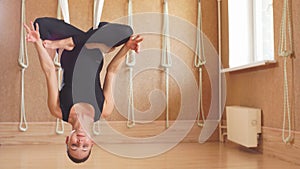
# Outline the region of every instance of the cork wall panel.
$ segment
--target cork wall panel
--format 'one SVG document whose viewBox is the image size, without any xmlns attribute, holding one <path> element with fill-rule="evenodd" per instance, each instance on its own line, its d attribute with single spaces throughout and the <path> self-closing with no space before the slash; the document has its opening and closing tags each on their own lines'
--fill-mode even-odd
<svg viewBox="0 0 300 169">
<path fill-rule="evenodd" d="M 300 112 L 299 114 L 300 106 L 300 77 L 300 62 L 299 58 L 300 54 L 300 46 L 299 48 L 300 40 L 300 32 L 297 30 L 300 30 L 300 12 L 297 7 L 299 7 L 300 6 L 300 2 L 295 0 L 292 1 L 293 8 L 292 6 L 293 11 L 292 16 L 293 14 L 293 30 L 294 42 L 295 58 L 293 64 L 294 71 L 293 72 L 292 77 L 294 77 L 292 82 L 293 84 L 294 92 L 291 92 L 292 96 L 294 97 L 293 104 L 293 120 L 294 128 L 297 128 L 295 129 L 300 130 L 300 122 L 299 124 L 300 118 Z"/>
<path fill-rule="evenodd" d="M 154 72 L 145 72 L 134 79 L 135 107 L 139 110 L 144 111 L 150 108 L 150 104 L 148 94 L 154 89 L 158 89 L 164 91 L 164 75 L 163 71 L 158 71 Z M 197 1 L 190 0 L 186 1 L 173 0 L 169 2 L 169 15 L 175 16 L 196 26 L 197 6 Z M 217 36 L 216 3 L 211 1 L 203 1 L 203 30 L 206 35 L 212 42 L 212 43 L 216 49 L 217 44 Z M 195 80 L 198 81 L 198 70 L 194 68 L 193 64 L 194 62 L 194 54 L 192 50 L 188 48 L 177 40 L 171 38 L 171 52 L 182 59 L 194 73 Z M 170 107 L 170 119 L 172 120 L 176 119 L 180 108 L 180 104 L 181 100 L 179 88 L 174 80 L 175 79 L 170 79 L 170 101 L 169 99 Z M 148 1 L 133 1 L 133 14 L 136 15 L 153 12 L 155 13 L 163 11 L 162 1 L 153 1 L 149 4 L 145 3 Z M 142 51 L 151 48 L 161 49 L 161 36 L 155 35 L 143 34 L 144 38 L 144 42 L 142 44 Z M 204 109 L 207 113 L 210 105 L 210 86 L 207 73 L 204 71 Z M 109 118 L 109 120 L 116 120 L 120 119 L 124 120 L 126 119 L 119 114 L 118 114 L 116 109 Z M 109 62 L 114 54 L 110 54 L 106 56 L 106 64 Z M 165 119 L 165 112 L 162 112 L 160 117 L 157 119 L 161 120 Z M 134 25 L 142 26 L 135 22 Z M 120 17 L 116 15 L 116 17 L 111 19 L 115 20 L 115 18 Z M 169 28 L 171 29 L 179 29 L 181 28 Z M 126 9 L 123 13 L 127 13 Z"/>
<path fill-rule="evenodd" d="M 20 20 L 21 1 L 15 0 L 5 0 L 0 2 L 2 10 L 1 21 L 7 23 L 6 25 L 2 24 L 0 30 L 4 30 L 1 40 L 1 77 L 1 98 L 0 105 L 1 109 L 0 118 L 0 122 L 14 122 L 19 121 L 20 115 L 20 103 L 21 89 L 20 84 L 21 72 L 17 62 L 19 54 L 20 29 L 21 25 Z M 25 105 L 27 121 L 32 122 L 54 121 L 55 119 L 50 114 L 47 107 L 47 93 L 46 82 L 40 66 L 37 54 L 32 44 L 28 44 L 29 67 L 26 69 L 25 76 Z M 57 0 L 46 0 L 41 3 L 36 3 L 39 1 L 33 0 L 26 0 L 26 16 L 27 24 L 39 17 L 56 17 L 57 4 Z M 71 22 L 77 19 L 72 19 L 80 16 L 80 13 L 87 13 L 83 15 L 87 18 L 92 15 L 85 11 L 73 14 L 82 3 L 83 5 L 80 6 L 87 6 L 83 9 L 88 9 L 92 2 L 86 4 L 87 1 L 82 1 L 75 5 L 71 4 L 69 5 Z M 81 24 L 75 23 L 75 25 L 84 30 L 88 29 L 92 24 L 91 19 L 89 20 L 80 18 L 81 20 Z M 7 60 L 6 55 L 11 55 Z"/>
<path fill-rule="evenodd" d="M 85 31 L 89 30 L 92 26 L 93 22 L 93 1 L 91 0 L 77 0 L 75 1 L 69 1 L 69 5 L 70 19 L 71 24 Z"/>
<path fill-rule="evenodd" d="M 0 79 L 1 86 L 0 95 L 1 121 L 9 121 L 13 118 L 10 117 L 18 117 L 17 114 L 19 110 L 20 87 L 20 70 L 18 66 L 18 61 L 17 63 L 19 48 L 19 43 L 20 35 L 19 37 L 20 23 L 20 4 L 18 0 L 13 0 L 11 1 L 1 1 L 0 10 L 0 19 L 1 23 L 6 23 L 1 25 L 0 32 L 1 41 L 0 42 L 0 51 L 1 55 L 0 60 L 1 64 L 0 69 L 1 74 Z"/>
<path fill-rule="evenodd" d="M 279 39 L 279 31 L 282 13 L 283 1 L 274 1 L 273 7 L 274 9 L 274 26 L 275 56 L 276 64 L 262 67 L 248 69 L 235 72 L 227 73 L 228 86 L 227 87 L 227 105 L 239 105 L 262 108 L 263 113 L 263 125 L 267 127 L 282 128 L 283 114 L 283 59 L 277 55 Z M 300 63 L 297 57 L 299 54 L 299 45 L 296 44 L 300 41 L 299 34 L 296 30 L 299 29 L 299 13 L 296 9 L 297 4 L 299 7 L 299 2 L 295 0 L 292 1 L 293 18 L 295 58 L 289 59 L 287 63 L 288 69 L 288 76 L 290 87 L 289 96 L 292 104 L 293 128 L 295 130 L 300 130 L 299 117 L 299 105 L 296 103 L 299 103 L 299 77 L 298 75 Z M 224 47 L 222 60 L 228 61 L 228 47 L 226 44 L 226 40 L 228 40 L 228 30 L 226 27 L 227 18 L 225 18 L 223 25 L 227 30 L 222 36 L 225 40 L 223 41 Z M 223 8 L 227 10 L 227 0 L 223 1 Z M 227 13 L 227 11 L 223 11 L 223 13 Z"/>
<path fill-rule="evenodd" d="M 15 122 L 19 121 L 20 91 L 20 71 L 17 62 L 19 48 L 20 30 L 20 9 L 21 3 L 17 0 L 5 0 L 0 1 L 1 21 L 9 24 L 0 26 L 1 38 L 0 46 L 1 50 L 1 64 L 0 68 L 1 72 L 0 81 L 1 79 L 0 112 L 0 122 Z M 56 120 L 50 114 L 47 107 L 47 92 L 45 79 L 39 64 L 37 54 L 32 44 L 28 44 L 28 51 L 30 64 L 25 74 L 25 89 L 27 120 L 30 122 L 43 122 Z M 164 84 L 163 73 L 159 71 L 155 73 L 146 72 L 134 80 L 136 107 L 141 110 L 145 110 L 149 108 L 150 104 L 146 93 L 155 88 L 164 89 Z M 71 24 L 85 31 L 89 29 L 92 25 L 92 18 L 93 0 L 76 0 L 76 3 L 70 3 L 69 6 Z M 202 2 L 203 8 L 203 31 L 217 50 L 217 3 L 214 1 L 206 0 Z M 35 0 L 26 0 L 26 18 L 28 23 L 38 17 L 56 17 L 57 4 L 57 0 L 44 0 L 42 4 Z M 169 11 L 170 15 L 176 16 L 189 22 L 196 25 L 197 9 L 197 0 L 190 0 L 186 1 L 178 0 L 169 0 Z M 105 1 L 101 21 L 113 22 L 127 15 L 127 0 L 115 0 L 113 1 Z M 181 58 L 189 67 L 192 71 L 197 82 L 198 80 L 198 70 L 194 68 L 193 64 L 194 54 L 193 50 L 188 48 L 177 40 L 172 39 L 171 44 L 171 51 Z M 148 12 L 157 12 L 161 13 L 163 10 L 163 0 L 140 0 L 138 1 L 133 1 L 133 13 L 136 14 Z M 175 81 L 171 77 L 170 82 L 170 105 L 171 119 L 175 120 L 180 108 L 180 100 L 181 100 L 179 88 Z M 158 35 L 149 35 L 145 34 L 142 49 L 153 48 L 161 49 L 161 37 Z M 205 70 L 204 73 L 204 108 L 207 113 L 210 105 L 210 88 L 209 79 Z M 104 68 L 101 74 L 102 83 L 105 75 L 105 68 L 116 52 L 106 55 Z M 126 120 L 115 110 L 109 119 L 112 120 Z M 164 114 L 163 112 L 159 119 L 164 119 Z"/>
</svg>

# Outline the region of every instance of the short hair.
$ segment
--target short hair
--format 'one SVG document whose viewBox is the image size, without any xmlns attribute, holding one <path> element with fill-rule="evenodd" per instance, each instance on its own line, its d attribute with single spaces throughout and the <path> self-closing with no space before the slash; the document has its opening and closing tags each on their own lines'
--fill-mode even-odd
<svg viewBox="0 0 300 169">
<path fill-rule="evenodd" d="M 69 152 L 69 150 L 67 150 L 67 154 L 70 160 L 74 162 L 75 163 L 82 163 L 86 161 L 90 156 L 91 152 L 91 150 L 90 148 L 89 154 L 85 157 L 81 159 L 76 158 L 72 156 L 71 155 Z"/>
</svg>

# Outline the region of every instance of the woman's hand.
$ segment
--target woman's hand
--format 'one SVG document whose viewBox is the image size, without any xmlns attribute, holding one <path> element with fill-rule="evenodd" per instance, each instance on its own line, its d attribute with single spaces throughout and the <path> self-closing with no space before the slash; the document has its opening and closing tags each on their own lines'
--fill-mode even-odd
<svg viewBox="0 0 300 169">
<path fill-rule="evenodd" d="M 24 22 L 24 27 L 26 28 L 27 36 L 26 34 L 26 39 L 28 42 L 32 42 L 34 43 L 38 41 L 39 40 L 40 40 L 39 26 L 37 22 L 36 25 L 36 29 L 35 29 L 32 21 L 30 22 L 31 24 L 31 30 Z"/>
<path fill-rule="evenodd" d="M 143 40 L 142 36 L 141 38 L 140 35 L 136 35 L 138 36 L 131 36 L 129 40 L 126 42 L 125 46 L 132 50 L 133 50 L 137 53 L 139 53 L 140 49 L 140 42 L 144 41 Z"/>
</svg>

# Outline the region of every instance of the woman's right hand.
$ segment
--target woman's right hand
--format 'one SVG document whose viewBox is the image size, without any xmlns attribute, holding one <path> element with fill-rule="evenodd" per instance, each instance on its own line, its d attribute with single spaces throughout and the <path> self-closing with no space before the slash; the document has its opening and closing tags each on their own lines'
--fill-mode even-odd
<svg viewBox="0 0 300 169">
<path fill-rule="evenodd" d="M 24 23 L 24 27 L 25 27 L 27 33 L 26 38 L 26 39 L 28 42 L 32 42 L 34 43 L 38 41 L 39 40 L 40 40 L 39 26 L 37 22 L 36 25 L 36 29 L 35 29 L 32 21 L 30 22 L 31 24 L 31 28 Z"/>
<path fill-rule="evenodd" d="M 135 35 L 137 36 L 131 36 L 127 42 L 126 42 L 125 46 L 132 50 L 133 50 L 137 53 L 139 53 L 140 49 L 140 44 L 143 40 L 143 38 L 139 35 Z"/>
</svg>

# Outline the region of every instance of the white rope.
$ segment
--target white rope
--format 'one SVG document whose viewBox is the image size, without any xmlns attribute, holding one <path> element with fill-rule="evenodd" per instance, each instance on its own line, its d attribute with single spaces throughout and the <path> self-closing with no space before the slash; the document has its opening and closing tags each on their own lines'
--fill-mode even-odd
<svg viewBox="0 0 300 169">
<path fill-rule="evenodd" d="M 199 127 L 203 127 L 205 119 L 203 105 L 203 94 L 202 87 L 203 89 L 202 76 L 202 68 L 205 64 L 206 62 L 206 58 L 204 52 L 204 46 L 202 30 L 202 11 L 201 0 L 198 0 L 198 9 L 197 24 L 197 28 L 196 47 L 196 52 L 194 62 L 194 66 L 198 68 L 199 70 L 199 82 L 198 107 L 197 124 Z M 202 116 L 203 121 L 201 124 L 200 120 L 200 116 Z"/>
<path fill-rule="evenodd" d="M 22 70 L 21 71 L 21 102 L 20 115 L 20 119 L 19 130 L 24 132 L 27 131 L 28 127 L 28 125 L 26 119 L 25 103 L 24 88 L 25 83 L 24 78 L 26 68 L 28 68 L 29 62 L 28 63 L 27 44 L 25 38 L 25 30 L 23 24 L 24 23 L 26 23 L 25 10 L 25 0 L 22 0 L 21 15 L 21 29 L 20 46 L 18 62 Z"/>
<path fill-rule="evenodd" d="M 57 17 L 60 19 L 64 19 L 64 22 L 69 23 L 70 23 L 69 10 L 68 4 L 68 0 L 58 0 L 58 4 Z M 62 16 L 61 14 L 62 12 Z"/>
<path fill-rule="evenodd" d="M 162 56 L 161 65 L 164 69 L 165 73 L 165 85 L 166 103 L 166 128 L 170 127 L 169 126 L 169 69 L 172 65 L 172 62 L 170 54 L 170 45 L 169 32 L 169 28 L 168 5 L 168 1 L 166 0 L 164 0 L 164 8 L 163 14 L 164 12 L 163 19 L 163 29 L 162 48 Z"/>
<path fill-rule="evenodd" d="M 133 81 L 133 68 L 136 62 L 135 55 L 135 53 L 131 50 L 127 53 L 126 60 L 126 66 L 128 67 L 129 71 L 129 85 L 128 104 L 128 114 L 127 127 L 130 128 L 134 126 L 135 126 L 134 106 L 134 100 Z M 132 8 L 132 0 L 128 0 L 128 26 L 129 24 L 132 28 L 133 27 Z"/>
<path fill-rule="evenodd" d="M 65 19 L 63 20 L 67 23 L 70 23 L 69 12 L 68 4 L 68 0 L 58 0 L 57 17 L 59 19 Z M 59 58 L 60 58 L 61 52 L 60 50 L 60 52 L 55 54 L 54 61 L 55 67 L 56 65 L 57 73 L 57 77 L 59 91 L 61 88 L 61 78 L 62 70 Z M 64 132 L 64 123 L 62 119 L 57 118 L 56 121 L 56 133 L 59 134 L 63 134 Z"/>
<path fill-rule="evenodd" d="M 218 85 L 219 89 L 219 99 L 218 97 L 219 103 L 218 109 L 219 115 L 219 140 L 220 142 L 224 142 L 224 135 L 227 134 L 223 132 L 223 128 L 227 128 L 227 126 L 222 124 L 222 91 L 222 71 L 221 73 L 222 66 L 221 61 L 220 61 L 222 57 L 222 22 L 221 17 L 222 19 L 221 8 L 222 4 L 222 0 L 217 0 L 218 6 L 218 47 L 219 63 L 219 67 L 218 65 L 219 71 L 218 79 L 219 81 Z"/>
<path fill-rule="evenodd" d="M 102 12 L 104 4 L 104 0 L 94 0 L 94 10 L 93 12 L 94 14 L 93 17 L 94 15 L 93 20 L 93 29 L 97 29 L 102 15 Z"/>
<path fill-rule="evenodd" d="M 103 7 L 104 5 L 104 0 L 94 0 L 93 18 L 93 29 L 97 29 L 98 27 L 98 25 L 101 19 Z M 94 135 L 100 135 L 100 122 L 99 120 L 95 122 L 94 121 L 93 127 L 93 131 Z"/>
<path fill-rule="evenodd" d="M 281 23 L 280 30 L 280 34 L 279 49 L 278 54 L 279 52 L 279 56 L 284 57 L 284 71 L 283 69 L 284 75 L 284 103 L 283 122 L 282 135 L 282 139 L 284 143 L 288 143 L 291 142 L 292 138 L 291 133 L 291 113 L 289 101 L 289 97 L 288 93 L 289 91 L 288 87 L 287 68 L 287 58 L 293 54 L 292 32 L 291 27 L 291 17 L 288 0 L 284 0 L 283 10 Z M 288 136 L 285 137 L 286 117 L 287 115 L 288 125 Z M 287 49 L 287 43 L 289 43 L 289 49 Z M 289 39 L 289 42 L 287 41 L 287 35 Z"/>
</svg>

